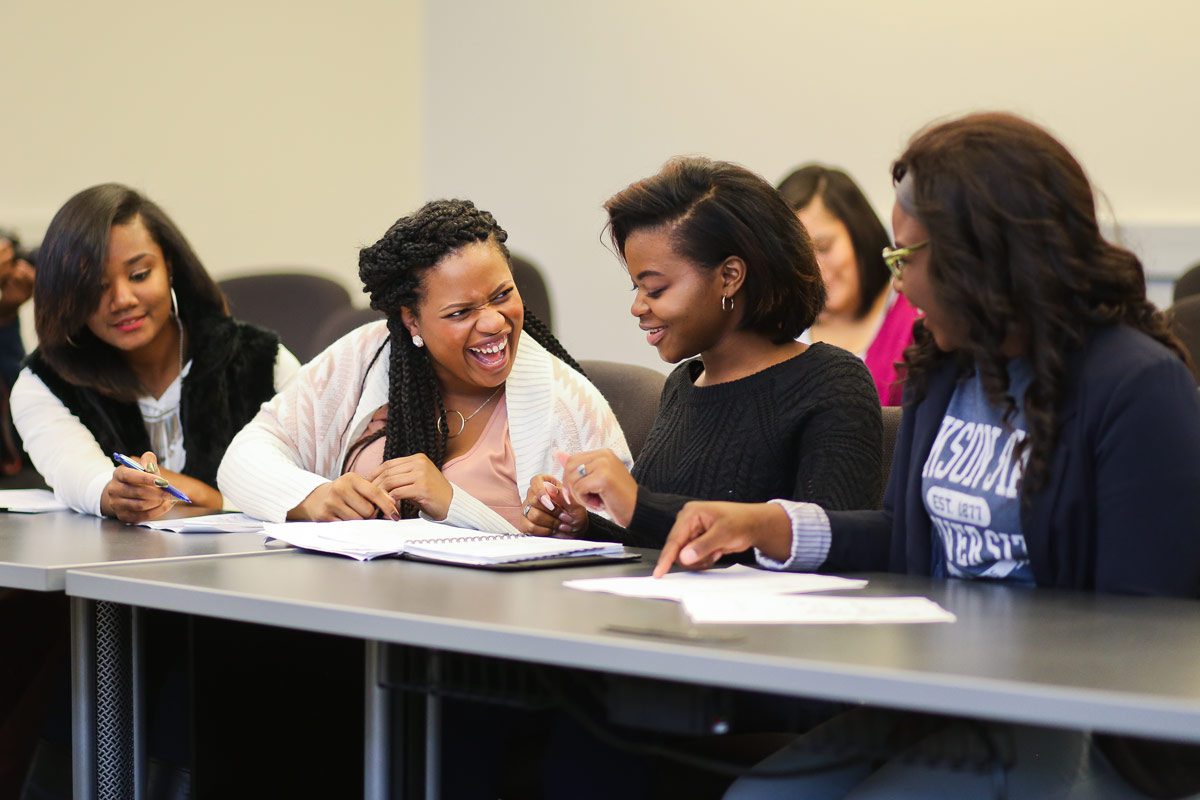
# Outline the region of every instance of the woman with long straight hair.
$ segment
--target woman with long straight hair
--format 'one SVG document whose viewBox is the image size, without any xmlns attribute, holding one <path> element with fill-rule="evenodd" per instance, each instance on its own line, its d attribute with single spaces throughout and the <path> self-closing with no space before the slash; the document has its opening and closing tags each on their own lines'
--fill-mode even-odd
<svg viewBox="0 0 1200 800">
<path fill-rule="evenodd" d="M 14 385 L 11 397 L 14 423 L 34 464 L 61 501 L 77 511 L 135 522 L 164 515 L 178 500 L 163 488 L 170 482 L 199 506 L 222 508 L 224 499 L 215 487 L 217 467 L 231 438 L 300 367 L 275 334 L 231 319 L 222 294 L 179 229 L 158 206 L 133 189 L 117 184 L 102 184 L 77 193 L 55 214 L 40 248 L 35 281 L 35 320 L 39 343 Z M 132 457 L 147 471 L 113 465 L 114 452 Z"/>
</svg>

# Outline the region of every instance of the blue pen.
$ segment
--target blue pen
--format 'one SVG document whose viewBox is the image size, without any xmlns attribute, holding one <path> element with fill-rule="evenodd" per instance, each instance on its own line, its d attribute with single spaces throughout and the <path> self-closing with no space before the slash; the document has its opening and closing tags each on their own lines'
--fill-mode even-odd
<svg viewBox="0 0 1200 800">
<path fill-rule="evenodd" d="M 114 452 L 112 455 L 113 460 L 119 464 L 145 473 L 154 474 L 126 455 Z M 187 503 L 192 503 L 191 499 L 185 494 L 174 486 L 168 484 L 162 489 L 175 497 Z"/>
</svg>

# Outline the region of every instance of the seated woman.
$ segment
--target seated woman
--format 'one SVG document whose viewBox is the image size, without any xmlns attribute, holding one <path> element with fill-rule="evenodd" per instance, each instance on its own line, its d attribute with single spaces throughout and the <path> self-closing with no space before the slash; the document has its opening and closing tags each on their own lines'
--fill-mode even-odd
<svg viewBox="0 0 1200 800">
<path fill-rule="evenodd" d="M 13 387 L 11 400 L 14 422 L 32 462 L 61 501 L 77 511 L 135 522 L 162 516 L 178 501 L 162 488 L 169 482 L 189 496 L 196 505 L 221 509 L 226 501 L 213 485 L 225 448 L 235 434 L 298 369 L 298 362 L 280 343 L 277 335 L 231 319 L 220 291 L 178 228 L 159 207 L 129 187 L 104 183 L 74 195 L 53 218 L 40 249 L 35 288 L 35 320 L 39 343 Z M 138 459 L 147 472 L 112 464 L 115 451 Z"/>
<path fill-rule="evenodd" d="M 1089 591 L 1200 597 L 1200 403 L 1183 346 L 1169 333 L 1164 316 L 1147 301 L 1142 266 L 1133 254 L 1104 240 L 1097 222 L 1092 189 L 1080 165 L 1056 139 L 1022 118 L 997 113 L 973 115 L 931 127 L 917 135 L 892 168 L 897 191 L 893 217 L 897 248 L 887 255 L 899 289 L 925 314 L 906 358 L 905 409 L 883 511 L 844 511 L 784 500 L 764 505 L 696 502 L 682 509 L 655 570 L 663 575 L 676 560 L 688 568 L 707 567 L 723 554 L 755 548 L 760 563 L 771 568 L 838 572 L 878 570 Z M 1097 736 L 1094 742 L 1124 774 L 1163 782 L 1182 777 L 1177 787 L 1143 786 L 1166 797 L 1200 789 L 1200 781 L 1168 766 L 1196 756 L 1138 742 Z M 1019 767 L 1010 780 L 1014 796 L 1066 796 L 1077 781 L 1104 779 L 1095 771 L 1055 778 Z M 740 796 L 843 796 L 867 771 L 840 774 L 837 792 L 789 782 L 742 784 Z M 1064 734 L 1053 744 L 1028 729 L 1017 729 L 1018 756 L 1034 740 L 1064 764 L 1095 756 L 1087 737 Z M 890 766 L 852 797 L 881 797 L 900 776 Z M 946 784 L 952 796 L 973 796 L 957 781 Z M 779 756 L 787 764 L 803 757 L 794 752 Z"/>
<path fill-rule="evenodd" d="M 555 470 L 554 452 L 609 447 L 623 463 L 630 464 L 629 448 L 607 403 L 549 331 L 525 310 L 512 278 L 505 232 L 490 215 L 464 200 L 434 201 L 395 223 L 378 242 L 360 253 L 360 276 L 375 308 L 389 318 L 354 330 L 324 351 L 235 438 L 220 469 L 218 484 L 244 511 L 266 520 L 321 520 L 424 516 L 475 529 L 511 532 L 522 519 L 522 498 L 534 474 Z"/>
<path fill-rule="evenodd" d="M 528 531 L 604 538 L 618 534 L 586 513 L 577 497 L 607 511 L 628 532 L 618 532 L 626 543 L 660 548 L 680 508 L 692 498 L 755 501 L 782 496 L 845 509 L 869 505 L 879 497 L 882 446 L 879 402 L 864 364 L 846 351 L 824 344 L 806 345 L 794 339 L 812 324 L 826 297 L 810 242 L 797 218 L 767 182 L 740 166 L 694 157 L 670 161 L 658 174 L 629 186 L 606 202 L 612 239 L 631 277 L 635 295 L 631 311 L 664 361 L 683 362 L 667 379 L 657 417 L 632 473 L 619 458 L 606 451 L 575 451 L 565 463 L 566 494 L 549 477 L 535 482 L 528 498 Z"/>
<path fill-rule="evenodd" d="M 902 294 L 897 293 L 890 284 L 890 273 L 880 253 L 891 245 L 888 234 L 860 188 L 844 171 L 811 163 L 796 170 L 780 183 L 778 190 L 793 209 L 813 240 L 827 295 L 825 306 L 801 341 L 824 342 L 846 349 L 862 358 L 873 377 L 882 405 L 900 405 L 902 386 L 895 366 L 912 340 L 912 325 L 918 314 Z"/>
</svg>

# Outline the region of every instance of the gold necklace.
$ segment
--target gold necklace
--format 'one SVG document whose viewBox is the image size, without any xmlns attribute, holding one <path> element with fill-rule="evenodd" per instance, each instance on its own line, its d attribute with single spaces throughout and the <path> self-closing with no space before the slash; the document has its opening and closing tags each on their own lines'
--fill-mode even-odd
<svg viewBox="0 0 1200 800">
<path fill-rule="evenodd" d="M 455 410 L 448 410 L 437 419 L 436 426 L 439 433 L 443 433 L 449 438 L 455 438 L 461 435 L 465 429 L 467 422 L 474 418 L 478 413 L 494 399 L 504 386 L 502 383 L 486 400 L 469 415 L 465 416 L 460 412 Z M 453 414 L 458 416 L 460 420 L 460 426 L 457 432 L 449 433 L 448 414 Z"/>
</svg>

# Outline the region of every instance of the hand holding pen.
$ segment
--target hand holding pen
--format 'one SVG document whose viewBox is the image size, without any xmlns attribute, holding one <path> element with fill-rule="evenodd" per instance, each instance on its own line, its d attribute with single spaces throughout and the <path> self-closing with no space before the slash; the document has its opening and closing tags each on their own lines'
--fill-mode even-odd
<svg viewBox="0 0 1200 800">
<path fill-rule="evenodd" d="M 101 499 L 101 513 L 128 522 L 138 522 L 161 517 L 180 501 L 192 502 L 189 497 L 158 474 L 157 458 L 153 452 L 147 452 L 137 460 L 116 452 L 112 456 L 118 466 L 113 470 L 112 478 L 104 488 Z"/>
<path fill-rule="evenodd" d="M 156 475 L 157 471 L 156 461 L 152 459 L 148 462 L 154 469 L 143 466 L 126 455 L 113 452 L 112 457 L 117 464 L 148 474 L 155 474 L 154 484 L 166 492 L 180 500 L 190 504 L 191 500 L 188 496 L 161 477 Z"/>
</svg>

